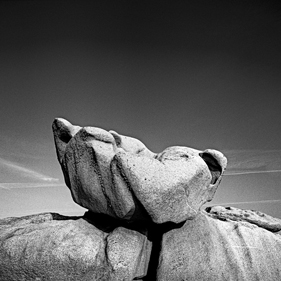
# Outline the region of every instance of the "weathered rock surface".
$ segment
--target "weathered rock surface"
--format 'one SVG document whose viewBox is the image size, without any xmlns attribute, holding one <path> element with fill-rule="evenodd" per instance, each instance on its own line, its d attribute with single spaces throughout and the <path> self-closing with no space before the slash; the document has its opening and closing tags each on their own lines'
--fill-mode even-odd
<svg viewBox="0 0 281 281">
<path fill-rule="evenodd" d="M 147 240 L 146 236 L 137 231 L 122 227 L 116 227 L 116 222 L 110 222 L 109 218 L 94 216 L 92 218 L 88 216 L 73 218 L 50 213 L 46 213 L 18 218 L 9 218 L 0 220 L 0 281 L 21 281 L 42 280 L 46 281 L 51 280 L 57 281 L 82 280 L 110 280 L 114 281 L 119 280 L 132 280 L 135 278 L 140 279 L 146 275 L 151 249 L 151 243 Z M 95 226 L 91 221 L 95 221 Z"/>
<path fill-rule="evenodd" d="M 136 139 L 120 135 L 113 131 L 106 131 L 99 128 L 74 126 L 62 118 L 54 120 L 53 129 L 58 159 L 61 165 L 67 186 L 70 188 L 74 201 L 84 207 L 96 213 L 108 214 L 113 217 L 131 221 L 138 220 L 152 220 L 156 223 L 172 222 L 178 223 L 195 216 L 202 205 L 212 199 L 219 184 L 227 162 L 223 154 L 218 151 L 209 149 L 204 151 L 183 147 L 171 147 L 158 154 L 151 152 L 143 143 Z"/>
<path fill-rule="evenodd" d="M 155 224 L 145 225 L 125 223 L 121 226 L 119 221 L 108 216 L 86 213 L 84 217 L 67 217 L 51 213 L 47 213 L 18 218 L 9 218 L 0 220 L 0 281 L 28 280 L 92 280 L 154 280 L 163 281 L 192 280 L 200 281 L 241 280 L 245 281 L 260 280 L 264 281 L 281 280 L 281 236 L 256 225 L 243 221 L 235 221 L 227 219 L 202 211 L 193 219 L 177 225 L 171 223 L 159 225 Z"/>
<path fill-rule="evenodd" d="M 248 222 L 227 220 L 223 221 L 203 211 L 192 220 L 187 220 L 184 225 L 180 228 L 169 231 L 163 235 L 162 246 L 159 262 L 157 281 L 172 281 L 191 280 L 198 281 L 202 280 L 221 281 L 219 280 L 248 281 L 257 280 L 264 281 L 281 280 L 281 235 L 273 233 L 265 229 Z"/>
<path fill-rule="evenodd" d="M 245 221 L 256 225 L 273 232 L 277 232 L 281 230 L 281 219 L 275 218 L 271 216 L 261 212 L 253 210 L 245 210 L 233 207 L 212 206 L 214 207 L 210 207 L 206 208 L 207 212 L 214 217 L 225 220 L 241 221 Z"/>
<path fill-rule="evenodd" d="M 256 211 L 241 210 L 233 207 L 209 207 L 204 211 L 200 211 L 201 206 L 212 199 L 220 182 L 227 163 L 226 158 L 218 151 L 210 149 L 203 151 L 180 146 L 170 147 L 158 154 L 151 152 L 140 140 L 120 135 L 113 131 L 107 131 L 99 128 L 74 126 L 64 119 L 57 119 L 52 123 L 57 154 L 67 185 L 70 189 L 74 201 L 89 210 L 83 217 L 67 217 L 51 213 L 47 213 L 18 218 L 9 218 L 0 220 L 0 281 L 28 280 L 60 281 L 82 280 L 90 281 L 101 280 L 111 281 L 152 280 L 165 281 L 200 280 L 220 281 L 224 280 L 263 281 L 281 280 L 281 234 L 281 221 Z"/>
</svg>

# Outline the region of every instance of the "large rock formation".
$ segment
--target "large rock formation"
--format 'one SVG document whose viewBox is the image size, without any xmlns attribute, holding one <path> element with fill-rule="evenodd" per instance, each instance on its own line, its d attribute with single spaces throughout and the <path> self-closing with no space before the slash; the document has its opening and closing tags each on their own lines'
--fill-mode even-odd
<svg viewBox="0 0 281 281">
<path fill-rule="evenodd" d="M 56 119 L 53 124 L 53 129 L 58 159 L 74 201 L 89 210 L 83 217 L 66 217 L 58 214 L 48 213 L 19 218 L 9 218 L 0 220 L 0 281 L 21 280 L 56 280 L 60 281 L 77 280 L 126 280 L 156 280 L 160 281 L 205 280 L 260 280 L 264 281 L 281 280 L 281 237 L 278 233 L 281 228 L 281 221 L 259 212 L 242 210 L 231 207 L 208 207 L 205 211 L 200 209 L 204 203 L 212 199 L 221 180 L 227 161 L 221 152 L 211 149 L 201 151 L 185 147 L 171 147 L 158 154 L 153 153 L 139 140 L 94 127 L 83 127 L 75 126 L 63 119 Z"/>
<path fill-rule="evenodd" d="M 136 139 L 120 135 L 113 131 L 106 131 L 99 128 L 74 126 L 64 119 L 56 119 L 53 124 L 53 129 L 58 159 L 61 165 L 66 184 L 70 188 L 74 201 L 93 212 L 107 214 L 113 217 L 128 220 L 147 220 L 151 219 L 156 223 L 173 222 L 178 223 L 196 216 L 197 212 L 204 203 L 212 199 L 219 184 L 227 162 L 223 154 L 218 151 L 210 149 L 203 151 L 180 146 L 166 148 L 162 153 L 156 154 L 147 149 L 145 145 Z"/>
</svg>

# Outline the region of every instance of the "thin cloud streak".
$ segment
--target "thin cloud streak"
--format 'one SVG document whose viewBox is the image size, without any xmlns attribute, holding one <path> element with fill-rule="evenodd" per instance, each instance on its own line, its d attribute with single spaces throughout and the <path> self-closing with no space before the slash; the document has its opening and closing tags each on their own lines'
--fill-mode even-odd
<svg viewBox="0 0 281 281">
<path fill-rule="evenodd" d="M 37 172 L 31 169 L 26 168 L 21 166 L 20 165 L 6 160 L 2 158 L 0 158 L 0 164 L 1 164 L 9 168 L 13 171 L 20 173 L 22 176 L 32 178 L 32 179 L 44 181 L 49 182 L 55 182 L 59 181 L 59 179 L 53 178 L 43 174 Z"/>
<path fill-rule="evenodd" d="M 9 190 L 10 188 L 6 186 L 4 185 L 6 184 L 0 184 L 0 188 Z"/>
<path fill-rule="evenodd" d="M 63 187 L 67 186 L 65 184 L 47 183 L 0 183 L 0 188 L 9 190 L 12 189 L 17 189 L 34 188 L 51 187 Z"/>
<path fill-rule="evenodd" d="M 242 175 L 252 174 L 275 173 L 281 173 L 281 150 L 230 150 L 228 151 L 224 151 L 224 153 L 228 159 L 227 172 L 223 175 L 227 176 Z"/>
<path fill-rule="evenodd" d="M 241 175 L 254 174 L 269 173 L 277 173 L 281 172 L 281 170 L 266 170 L 264 171 L 249 171 L 245 172 L 229 173 L 225 173 L 224 176 L 230 176 Z"/>
<path fill-rule="evenodd" d="M 220 203 L 215 204 L 217 205 L 231 205 L 246 204 L 253 204 L 268 203 L 274 203 L 281 202 L 281 199 L 276 199 L 274 200 L 269 200 L 253 201 L 240 202 L 236 202 Z"/>
<path fill-rule="evenodd" d="M 228 167 L 235 168 L 242 168 L 240 169 L 248 168 L 252 168 L 256 169 L 259 167 L 265 167 L 263 166 L 270 167 L 276 167 L 270 169 L 280 169 L 281 167 L 281 150 L 227 150 L 223 152 L 229 160 Z"/>
</svg>

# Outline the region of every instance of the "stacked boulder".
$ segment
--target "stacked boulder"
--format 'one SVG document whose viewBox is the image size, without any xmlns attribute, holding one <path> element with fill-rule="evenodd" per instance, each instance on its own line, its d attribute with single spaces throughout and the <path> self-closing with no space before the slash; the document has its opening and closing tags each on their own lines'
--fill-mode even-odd
<svg viewBox="0 0 281 281">
<path fill-rule="evenodd" d="M 0 220 L 0 280 L 159 280 L 281 280 L 281 237 L 278 233 L 281 229 L 281 221 L 261 213 L 241 210 L 228 207 L 209 207 L 202 211 L 204 203 L 211 201 L 221 180 L 228 161 L 221 152 L 211 149 L 203 151 L 180 146 L 170 147 L 158 154 L 152 152 L 139 140 L 95 127 L 83 127 L 75 126 L 59 117 L 52 123 L 57 155 L 67 185 L 75 202 L 88 210 L 83 217 L 67 217 L 52 213 L 47 213 L 18 218 L 8 218 Z"/>
</svg>

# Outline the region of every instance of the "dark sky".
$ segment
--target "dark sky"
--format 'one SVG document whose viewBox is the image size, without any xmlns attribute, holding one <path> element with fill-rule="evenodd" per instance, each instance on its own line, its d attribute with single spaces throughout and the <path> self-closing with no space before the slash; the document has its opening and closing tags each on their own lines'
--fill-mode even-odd
<svg viewBox="0 0 281 281">
<path fill-rule="evenodd" d="M 63 117 L 80 126 L 90 125 L 110 129 L 139 138 L 153 151 L 158 152 L 171 145 L 183 145 L 200 149 L 215 148 L 225 153 L 229 160 L 228 173 L 237 175 L 226 175 L 213 203 L 233 203 L 240 207 L 260 209 L 281 217 L 281 190 L 280 186 L 281 174 L 281 112 L 281 1 L 197 1 L 0 1 L 0 118 L 1 122 L 0 155 L 1 182 L 0 197 L 17 205 L 23 204 L 23 212 L 52 208 L 59 210 L 59 199 L 69 195 L 67 188 L 63 186 L 62 174 L 56 159 L 51 129 L 51 123 L 55 117 Z M 45 201 L 44 208 L 36 205 L 27 198 L 36 198 L 38 203 L 43 196 Z M 63 210 L 74 207 L 69 198 Z M 250 202 L 242 205 L 238 202 Z M 29 184 L 36 184 L 37 188 Z"/>
</svg>

